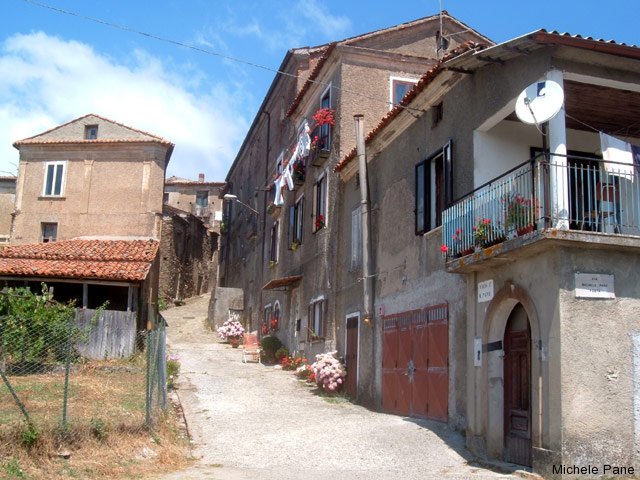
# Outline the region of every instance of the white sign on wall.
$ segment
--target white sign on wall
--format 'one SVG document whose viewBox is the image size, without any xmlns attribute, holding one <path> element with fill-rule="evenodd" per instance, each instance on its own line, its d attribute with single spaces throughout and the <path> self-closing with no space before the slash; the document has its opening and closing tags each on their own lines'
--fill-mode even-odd
<svg viewBox="0 0 640 480">
<path fill-rule="evenodd" d="M 614 281 L 614 275 L 589 273 L 575 273 L 575 298 L 598 298 L 611 299 L 615 298 Z"/>
<path fill-rule="evenodd" d="M 481 282 L 478 283 L 478 303 L 488 302 L 493 299 L 494 295 L 494 283 L 492 279 Z"/>
</svg>

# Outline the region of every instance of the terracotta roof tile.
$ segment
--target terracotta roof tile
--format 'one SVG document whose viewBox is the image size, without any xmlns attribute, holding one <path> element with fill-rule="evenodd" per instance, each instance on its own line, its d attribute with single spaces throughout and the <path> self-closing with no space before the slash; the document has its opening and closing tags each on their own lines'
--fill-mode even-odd
<svg viewBox="0 0 640 480">
<path fill-rule="evenodd" d="M 55 242 L 8 246 L 0 250 L 0 275 L 75 278 L 87 278 L 104 280 L 141 281 L 145 279 L 158 252 L 159 242 L 154 240 L 88 240 L 77 239 Z"/>
</svg>

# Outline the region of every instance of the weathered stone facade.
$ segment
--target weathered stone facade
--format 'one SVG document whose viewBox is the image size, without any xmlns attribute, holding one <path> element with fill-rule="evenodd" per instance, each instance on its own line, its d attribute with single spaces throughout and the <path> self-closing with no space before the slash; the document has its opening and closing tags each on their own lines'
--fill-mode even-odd
<svg viewBox="0 0 640 480">
<path fill-rule="evenodd" d="M 185 299 L 211 291 L 210 279 L 216 276 L 216 267 L 212 262 L 213 253 L 217 245 L 217 233 L 209 231 L 203 221 L 197 217 L 165 205 L 163 218 L 160 251 L 160 290 L 159 295 L 166 303 L 179 302 Z"/>
</svg>

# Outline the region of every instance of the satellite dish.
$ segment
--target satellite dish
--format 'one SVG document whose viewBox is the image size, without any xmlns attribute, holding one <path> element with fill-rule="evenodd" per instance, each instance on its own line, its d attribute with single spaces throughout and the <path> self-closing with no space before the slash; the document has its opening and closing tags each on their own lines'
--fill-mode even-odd
<svg viewBox="0 0 640 480">
<path fill-rule="evenodd" d="M 516 103 L 516 114 L 520 121 L 527 124 L 540 124 L 548 121 L 554 117 L 560 110 L 564 101 L 564 93 L 562 87 L 554 81 L 546 80 L 547 81 L 536 82 L 528 86 L 519 96 Z"/>
</svg>

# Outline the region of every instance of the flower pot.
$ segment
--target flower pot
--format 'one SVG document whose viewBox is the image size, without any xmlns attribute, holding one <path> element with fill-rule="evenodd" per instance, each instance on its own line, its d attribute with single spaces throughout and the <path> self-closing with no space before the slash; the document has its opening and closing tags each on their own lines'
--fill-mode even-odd
<svg viewBox="0 0 640 480">
<path fill-rule="evenodd" d="M 459 257 L 463 257 L 471 254 L 474 253 L 474 249 L 475 248 L 471 247 L 464 250 L 459 253 Z"/>
<path fill-rule="evenodd" d="M 236 337 L 232 337 L 229 339 L 232 348 L 238 348 L 240 344 L 240 339 Z"/>
<path fill-rule="evenodd" d="M 527 234 L 533 232 L 534 228 L 534 225 L 528 225 L 528 226 L 517 229 L 517 234 L 518 236 L 522 236 Z"/>
</svg>

